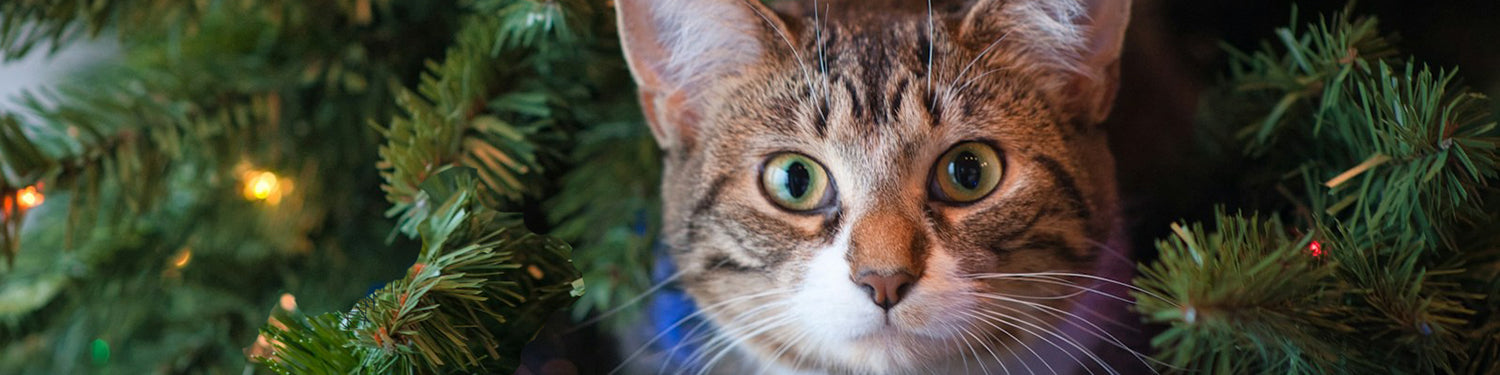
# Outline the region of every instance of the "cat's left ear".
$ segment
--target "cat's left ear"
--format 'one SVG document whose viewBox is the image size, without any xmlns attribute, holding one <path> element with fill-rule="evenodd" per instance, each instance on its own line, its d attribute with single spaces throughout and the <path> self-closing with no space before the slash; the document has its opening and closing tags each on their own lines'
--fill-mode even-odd
<svg viewBox="0 0 1500 375">
<path fill-rule="evenodd" d="M 758 0 L 615 0 L 623 51 L 638 88 L 642 105 L 653 134 L 663 149 L 690 148 L 701 131 L 700 117 L 708 98 L 725 78 L 735 76 L 772 60 L 772 49 L 791 45 L 793 38 L 784 22 Z"/>
<path fill-rule="evenodd" d="M 1063 108 L 1082 117 L 1078 120 L 1092 124 L 1102 122 L 1111 110 L 1119 83 L 1119 61 L 1130 13 L 1131 0 L 978 0 L 962 21 L 959 31 L 960 36 L 985 43 L 997 39 L 1009 39 L 1020 45 L 1015 50 L 1044 57 L 1044 63 L 1065 73 L 1069 80 L 1056 89 Z"/>
</svg>

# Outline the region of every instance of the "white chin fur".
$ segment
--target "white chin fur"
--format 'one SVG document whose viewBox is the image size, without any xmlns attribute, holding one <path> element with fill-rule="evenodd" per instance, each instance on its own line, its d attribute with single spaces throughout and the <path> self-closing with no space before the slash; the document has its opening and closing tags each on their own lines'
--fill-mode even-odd
<svg viewBox="0 0 1500 375">
<path fill-rule="evenodd" d="M 928 260 L 928 268 L 906 298 L 888 314 L 871 301 L 869 296 L 850 280 L 850 266 L 846 258 L 849 247 L 848 231 L 843 231 L 831 246 L 818 250 L 809 264 L 802 285 L 793 295 L 790 312 L 795 318 L 795 327 L 806 335 L 792 350 L 798 351 L 817 364 L 803 362 L 802 367 L 821 367 L 847 370 L 838 372 L 877 373 L 900 373 L 923 367 L 935 360 L 956 355 L 951 343 L 958 331 L 949 328 L 971 323 L 959 311 L 973 308 L 973 302 L 961 297 L 969 287 L 956 281 L 956 262 L 944 252 L 936 249 Z M 792 369 L 782 368 L 780 373 L 801 373 Z M 761 350 L 752 350 L 761 354 L 770 354 Z"/>
</svg>

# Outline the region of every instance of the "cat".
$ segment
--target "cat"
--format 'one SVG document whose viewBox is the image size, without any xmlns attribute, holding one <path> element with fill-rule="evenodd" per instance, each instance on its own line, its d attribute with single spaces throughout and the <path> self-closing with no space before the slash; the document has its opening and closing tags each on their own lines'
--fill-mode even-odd
<svg viewBox="0 0 1500 375">
<path fill-rule="evenodd" d="M 755 373 L 1135 373 L 1149 367 L 1138 351 L 1125 289 L 1134 266 L 1122 228 L 1113 165 L 1103 126 L 1117 90 L 1120 49 L 1129 16 L 1130 0 L 782 1 L 767 5 L 755 0 L 616 0 L 619 34 L 647 122 L 663 153 L 663 241 L 674 280 L 694 309 L 653 328 L 688 336 L 659 351 L 669 354 L 662 364 L 627 367 L 635 371 Z M 656 347 L 666 331 L 630 344 Z M 689 319 L 701 319 L 704 326 L 687 330 Z"/>
</svg>

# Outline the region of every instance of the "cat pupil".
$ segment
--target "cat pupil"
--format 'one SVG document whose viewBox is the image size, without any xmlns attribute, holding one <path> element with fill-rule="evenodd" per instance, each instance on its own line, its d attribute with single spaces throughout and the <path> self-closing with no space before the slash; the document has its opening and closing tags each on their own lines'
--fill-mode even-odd
<svg viewBox="0 0 1500 375">
<path fill-rule="evenodd" d="M 966 189 L 976 189 L 981 183 L 983 161 L 975 154 L 967 151 L 963 151 L 953 159 L 949 166 L 949 173 L 958 185 Z"/>
<path fill-rule="evenodd" d="M 811 181 L 810 173 L 805 165 L 800 162 L 793 162 L 788 166 L 786 171 L 787 177 L 786 187 L 790 196 L 796 199 L 800 199 L 806 194 Z"/>
</svg>

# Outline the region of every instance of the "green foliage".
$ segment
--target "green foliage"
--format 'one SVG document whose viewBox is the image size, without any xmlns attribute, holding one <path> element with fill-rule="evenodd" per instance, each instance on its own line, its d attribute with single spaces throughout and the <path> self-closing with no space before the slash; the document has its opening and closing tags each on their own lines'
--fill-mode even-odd
<svg viewBox="0 0 1500 375">
<path fill-rule="evenodd" d="M 1455 86 L 1455 73 L 1431 70 L 1412 62 L 1394 62 L 1395 50 L 1378 32 L 1375 19 L 1350 19 L 1346 12 L 1303 29 L 1277 29 L 1277 44 L 1266 42 L 1254 54 L 1231 50 L 1231 70 L 1223 89 L 1210 95 L 1201 129 L 1211 136 L 1224 163 L 1240 166 L 1239 199 L 1251 209 L 1271 213 L 1265 217 L 1218 214 L 1214 231 L 1174 226 L 1177 236 L 1157 243 L 1162 259 L 1141 267 L 1137 307 L 1150 320 L 1170 327 L 1153 341 L 1159 358 L 1181 370 L 1220 373 L 1489 373 L 1495 371 L 1497 277 L 1500 273 L 1500 245 L 1474 233 L 1497 233 L 1500 223 L 1484 203 L 1499 198 L 1488 184 L 1497 177 L 1500 137 L 1486 97 Z"/>
<path fill-rule="evenodd" d="M 580 1 L 488 1 L 473 2 L 475 13 L 464 19 L 455 41 L 441 62 L 432 64 L 415 92 L 399 91 L 396 98 L 404 113 L 383 130 L 388 142 L 381 150 L 381 167 L 388 199 L 394 205 L 386 214 L 397 217 L 401 231 L 410 237 L 433 205 L 416 187 L 434 171 L 452 165 L 474 167 L 485 187 L 484 203 L 494 208 L 515 211 L 539 202 L 552 234 L 575 245 L 585 281 L 594 288 L 574 310 L 576 317 L 608 309 L 639 296 L 650 283 L 649 275 L 658 217 L 659 153 L 640 116 L 628 73 L 618 51 L 611 10 L 597 3 Z M 611 322 L 635 319 L 631 307 Z"/>
<path fill-rule="evenodd" d="M 52 90 L 32 92 L 21 98 L 24 110 L 0 115 L 0 128 L 6 132 L 0 152 L 0 196 L 41 184 L 47 202 L 24 215 L 3 215 L 7 232 L 25 239 L 3 244 L 16 263 L 0 274 L 0 373 L 76 373 L 241 372 L 247 367 L 242 349 L 252 343 L 271 303 L 282 293 L 295 293 L 309 310 L 341 309 L 367 291 L 370 282 L 396 274 L 411 254 L 383 243 L 390 227 L 378 219 L 381 209 L 375 163 L 377 134 L 367 121 L 392 115 L 392 88 L 415 80 L 422 61 L 439 51 L 458 9 L 444 3 L 364 1 L 232 1 L 204 2 L 156 1 L 50 1 L 4 2 L 0 11 L 0 47 L 10 59 L 40 50 L 31 45 L 69 43 L 80 32 L 106 31 L 122 45 L 120 58 L 102 61 Z M 243 172 L 254 169 L 275 172 L 283 183 L 279 201 L 255 201 L 242 197 Z M 94 342 L 115 348 L 107 359 L 91 361 Z"/>
<path fill-rule="evenodd" d="M 463 19 L 454 47 L 450 48 L 443 62 L 429 68 L 433 73 L 424 76 L 418 89 L 420 96 L 405 90 L 397 91 L 397 102 L 406 113 L 406 117 L 394 119 L 388 130 L 382 131 L 388 142 L 381 150 L 381 167 L 389 200 L 394 204 L 388 214 L 402 214 L 400 228 L 408 235 L 415 235 L 415 225 L 425 219 L 427 206 L 417 187 L 439 168 L 454 164 L 477 167 L 488 191 L 511 202 L 519 201 L 536 182 L 534 177 L 540 168 L 535 153 L 536 146 L 526 139 L 527 133 L 536 133 L 538 126 L 520 128 L 493 115 L 479 115 L 491 90 L 487 84 L 502 72 L 496 51 L 501 44 L 504 24 L 496 16 L 476 15 Z M 529 177 L 529 181 L 521 181 L 522 176 Z"/>
<path fill-rule="evenodd" d="M 658 168 L 659 150 L 649 132 L 641 131 L 642 126 L 638 121 L 603 123 L 577 138 L 578 145 L 573 157 L 583 163 L 563 177 L 563 191 L 545 207 L 549 218 L 558 223 L 552 234 L 590 245 L 576 259 L 591 290 L 575 307 L 574 316 L 580 318 L 588 313 L 611 310 L 611 322 L 630 322 L 640 317 L 634 303 L 652 283 L 647 272 L 652 269 L 654 235 L 660 228 L 660 205 L 658 194 L 660 177 Z M 620 110 L 632 112 L 624 118 L 634 118 L 638 109 L 630 105 Z"/>
<path fill-rule="evenodd" d="M 360 0 L 182 2 L 147 0 L 105 2 L 83 1 L 7 2 L 0 6 L 0 49 L 9 60 L 86 37 L 114 35 L 126 53 L 58 90 L 30 94 L 26 113 L 1 114 L 0 196 L 43 183 L 49 199 L 41 208 L 4 215 L 3 251 L 18 258 L 0 286 L 1 342 L 26 345 L 0 345 L 0 372 L 80 372 L 75 362 L 97 338 L 131 348 L 88 371 L 236 371 L 269 303 L 284 291 L 294 291 L 308 311 L 342 310 L 381 274 L 393 275 L 411 238 L 456 246 L 442 251 L 472 255 L 453 267 L 496 277 L 396 281 L 341 317 L 386 325 L 380 354 L 344 350 L 370 344 L 372 330 L 355 333 L 327 318 L 288 319 L 268 333 L 299 344 L 282 371 L 346 368 L 431 372 L 514 367 L 514 352 L 565 299 L 548 297 L 582 287 L 509 278 L 522 265 L 557 261 L 558 243 L 519 235 L 519 219 L 476 212 L 517 212 L 556 207 L 527 227 L 555 230 L 560 237 L 579 246 L 586 262 L 609 272 L 590 271 L 589 280 L 625 285 L 591 297 L 594 310 L 639 294 L 646 278 L 655 228 L 656 152 L 640 116 L 615 40 L 612 11 L 604 3 L 592 1 L 478 0 L 451 2 Z M 493 220 L 494 237 L 433 238 L 428 224 L 456 217 L 433 191 L 434 176 L 471 166 L 482 188 L 466 190 L 465 218 Z M 239 192 L 251 171 L 270 170 L 294 185 L 276 204 L 244 199 Z M 426 296 L 415 315 L 393 297 L 420 291 Z M 396 230 L 378 220 L 380 180 Z M 549 279 L 567 276 L 571 266 L 539 267 Z M 106 330 L 104 313 L 130 317 Z M 255 277 L 217 278 L 213 276 L 254 269 Z M 462 297 L 466 290 L 488 295 L 482 302 Z"/>
<path fill-rule="evenodd" d="M 394 281 L 360 302 L 349 313 L 330 313 L 309 318 L 293 317 L 281 320 L 288 328 L 269 327 L 264 331 L 276 348 L 266 367 L 283 374 L 390 373 L 511 373 L 518 365 L 518 352 L 532 338 L 550 312 L 571 302 L 582 290 L 566 244 L 551 238 L 527 233 L 515 217 L 485 208 L 474 200 L 478 185 L 471 169 L 449 168 L 430 178 L 423 191 L 439 204 L 417 228 L 423 240 L 422 251 L 404 279 Z"/>
<path fill-rule="evenodd" d="M 1142 268 L 1137 286 L 1157 294 L 1136 293 L 1137 308 L 1146 313 L 1148 321 L 1169 323 L 1171 327 L 1153 340 L 1153 346 L 1181 349 L 1160 351 L 1160 359 L 1176 367 L 1202 369 L 1221 374 L 1260 371 L 1270 373 L 1306 373 L 1333 369 L 1339 357 L 1336 346 L 1326 340 L 1329 333 L 1348 332 L 1353 329 L 1332 318 L 1341 315 L 1337 295 L 1327 287 L 1335 268 L 1329 263 L 1308 260 L 1311 236 L 1291 237 L 1279 220 L 1220 214 L 1213 231 L 1208 233 L 1201 224 L 1186 228 L 1173 225 L 1176 236 L 1158 242 L 1160 260 Z M 1292 277 L 1264 277 L 1268 274 L 1296 275 Z M 1257 361 L 1243 360 L 1247 354 L 1254 355 Z"/>
</svg>

